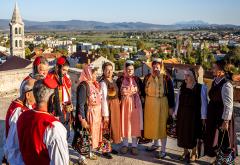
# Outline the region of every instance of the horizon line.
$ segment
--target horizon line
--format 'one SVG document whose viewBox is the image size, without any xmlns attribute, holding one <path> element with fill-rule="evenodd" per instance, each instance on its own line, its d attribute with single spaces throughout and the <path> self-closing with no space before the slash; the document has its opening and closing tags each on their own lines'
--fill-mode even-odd
<svg viewBox="0 0 240 165">
<path fill-rule="evenodd" d="M 205 23 L 203 24 L 214 25 L 231 25 L 240 26 L 240 24 L 228 23 L 211 23 L 201 20 L 189 20 L 179 21 L 174 23 L 168 24 L 162 24 L 149 22 L 137 21 L 126 21 L 114 22 L 110 22 L 91 20 L 78 19 L 74 19 L 58 20 L 50 20 L 42 21 L 38 21 L 27 19 L 23 19 L 24 21 L 39 22 L 59 22 L 76 21 L 84 21 L 93 22 L 110 23 L 143 23 L 157 25 L 171 25 L 184 24 L 184 23 L 188 24 L 190 22 L 195 21 L 199 21 Z M 0 19 L 5 20 L 11 20 L 11 18 L 7 19 L 8 18 L 0 18 Z M 201 25 L 200 23 L 199 25 Z"/>
</svg>

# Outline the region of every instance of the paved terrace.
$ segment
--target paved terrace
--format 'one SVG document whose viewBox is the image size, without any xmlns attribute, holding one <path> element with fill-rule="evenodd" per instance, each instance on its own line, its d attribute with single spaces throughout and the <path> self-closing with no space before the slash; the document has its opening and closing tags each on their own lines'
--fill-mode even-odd
<svg viewBox="0 0 240 165">
<path fill-rule="evenodd" d="M 118 165 L 122 164 L 127 165 L 145 165 L 164 164 L 173 165 L 178 164 L 182 164 L 184 163 L 177 160 L 178 156 L 182 153 L 182 149 L 178 147 L 177 148 L 176 140 L 171 138 L 168 138 L 167 149 L 168 156 L 163 160 L 158 160 L 153 156 L 157 153 L 153 153 L 145 152 L 145 147 L 148 145 L 141 145 L 139 146 L 140 150 L 140 152 L 138 156 L 132 156 L 130 153 L 126 155 L 119 155 L 115 156 L 115 154 L 113 160 L 108 160 L 104 158 L 100 157 L 99 158 L 98 160 L 94 161 L 88 161 L 90 165 Z M 10 94 L 12 95 L 4 96 L 0 96 L 0 124 L 1 122 L 0 129 L 0 158 L 2 158 L 3 154 L 3 134 L 5 126 L 4 122 L 5 118 L 6 111 L 11 101 L 17 97 L 17 94 Z M 237 114 L 236 123 L 238 135 L 238 145 L 240 145 L 240 110 L 240 105 L 237 105 L 237 107 L 235 107 Z M 76 164 L 78 159 L 78 153 L 72 149 L 70 145 L 71 143 L 71 139 L 69 140 L 70 160 L 71 160 L 70 164 Z M 213 161 L 211 158 L 207 157 L 202 157 L 202 158 L 198 160 L 195 164 L 209 164 Z M 236 164 L 240 164 L 240 159 L 239 156 L 236 160 Z M 113 147 L 117 149 L 120 146 L 115 146 Z M 72 139 L 73 134 L 72 132 L 71 137 Z"/>
</svg>

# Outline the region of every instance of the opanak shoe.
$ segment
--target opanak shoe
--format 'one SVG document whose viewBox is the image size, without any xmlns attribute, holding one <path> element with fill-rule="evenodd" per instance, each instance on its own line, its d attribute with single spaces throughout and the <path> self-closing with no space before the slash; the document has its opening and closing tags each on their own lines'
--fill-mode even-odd
<svg viewBox="0 0 240 165">
<path fill-rule="evenodd" d="M 161 159 L 165 158 L 166 156 L 166 152 L 161 151 L 157 154 L 156 158 Z"/>
<path fill-rule="evenodd" d="M 120 151 L 122 154 L 126 154 L 128 151 L 128 147 L 126 146 L 122 146 L 120 150 Z"/>
<path fill-rule="evenodd" d="M 138 155 L 138 151 L 137 147 L 132 147 L 131 151 L 132 155 L 136 155 L 134 156 Z"/>
<path fill-rule="evenodd" d="M 112 159 L 113 158 L 111 154 L 109 153 L 104 153 L 102 154 L 104 158 L 105 157 L 107 159 Z"/>
</svg>

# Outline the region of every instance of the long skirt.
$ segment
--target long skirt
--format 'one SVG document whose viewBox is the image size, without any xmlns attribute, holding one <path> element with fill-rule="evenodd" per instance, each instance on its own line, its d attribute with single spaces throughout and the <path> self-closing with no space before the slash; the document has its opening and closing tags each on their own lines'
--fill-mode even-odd
<svg viewBox="0 0 240 165">
<path fill-rule="evenodd" d="M 137 107 L 136 108 L 134 100 L 135 102 L 134 96 L 124 96 L 126 97 L 122 98 L 121 108 L 122 124 L 122 137 L 130 138 L 133 137 L 140 137 L 141 135 L 141 127 L 143 122 L 141 118 L 142 109 L 141 107 Z"/>
<path fill-rule="evenodd" d="M 110 126 L 111 134 L 111 138 L 113 141 L 113 143 L 117 144 L 121 142 L 121 118 L 120 103 L 118 99 L 112 99 L 110 100 L 109 101 L 110 117 Z"/>
<path fill-rule="evenodd" d="M 89 107 L 88 112 L 88 121 L 90 125 L 90 130 L 91 138 L 92 148 L 98 148 L 99 146 L 99 144 L 102 140 L 102 120 L 101 105 L 97 106 L 94 106 L 90 107 L 89 105 L 88 109 Z"/>
<path fill-rule="evenodd" d="M 168 102 L 167 97 L 162 97 L 162 98 L 146 96 L 145 106 L 144 113 L 144 137 L 148 139 L 160 139 L 167 138 L 167 133 L 166 128 L 168 116 Z"/>
<path fill-rule="evenodd" d="M 195 107 L 189 106 L 191 107 L 184 106 L 186 107 L 179 107 L 177 117 L 176 132 L 177 130 L 177 142 L 178 146 L 187 149 L 192 149 L 197 146 L 197 139 L 200 139 L 202 136 L 202 132 L 203 128 L 201 118 L 200 112 L 198 111 L 201 111 L 199 107 Z"/>
<path fill-rule="evenodd" d="M 210 101 L 208 108 L 208 112 L 206 126 L 206 130 L 205 149 L 205 154 L 211 157 L 217 156 L 216 155 L 215 149 L 213 146 L 216 130 L 220 128 L 223 122 L 222 117 L 222 110 L 218 110 L 223 107 L 217 107 L 219 106 L 215 104 L 211 104 L 211 102 Z M 229 138 L 224 138 L 223 144 L 221 145 L 225 146 L 227 143 L 231 149 L 232 148 L 235 152 L 234 154 L 236 155 L 237 151 L 236 135 L 234 119 L 234 112 L 229 123 L 229 128 L 228 130 Z"/>
</svg>

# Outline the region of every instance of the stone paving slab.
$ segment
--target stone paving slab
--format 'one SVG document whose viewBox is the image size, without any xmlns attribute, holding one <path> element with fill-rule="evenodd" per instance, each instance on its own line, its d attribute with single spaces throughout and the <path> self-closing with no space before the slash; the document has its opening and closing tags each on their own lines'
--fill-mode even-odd
<svg viewBox="0 0 240 165">
<path fill-rule="evenodd" d="M 159 160 L 155 158 L 156 152 L 150 153 L 152 152 L 145 152 L 145 150 L 146 146 L 150 146 L 150 144 L 146 145 L 139 145 L 140 151 L 139 155 L 137 156 L 133 156 L 129 153 L 125 155 L 114 155 L 112 160 L 104 159 L 106 158 L 99 157 L 99 159 L 95 161 L 88 161 L 88 165 L 153 165 L 158 164 L 171 165 L 184 164 L 184 163 L 177 160 L 178 156 L 182 153 L 182 149 L 177 147 L 176 140 L 171 138 L 168 138 L 167 147 L 167 153 L 168 153 L 167 157 L 163 160 Z M 12 100 L 18 96 L 15 94 L 13 94 L 9 96 L 0 97 L 0 158 L 2 158 L 3 154 L 3 134 L 5 127 L 5 123 L 4 118 L 5 120 L 6 111 Z M 71 145 L 71 139 L 69 141 L 69 145 L 70 159 L 71 163 L 69 164 L 76 164 L 78 160 L 79 154 L 71 148 L 70 143 Z M 209 164 L 214 160 L 208 157 L 203 157 L 195 163 L 193 164 L 202 164 L 200 165 Z M 240 126 L 240 118 L 236 119 L 237 130 L 239 130 Z M 240 158 L 239 156 L 236 160 L 236 165 L 240 165 Z M 238 145 L 240 145 L 240 133 L 239 131 L 238 136 Z M 121 146 L 118 146 L 114 145 L 113 148 L 117 149 Z M 73 136 L 73 133 L 71 133 L 71 137 Z M 239 154 L 240 152 L 240 146 L 239 147 Z"/>
</svg>

